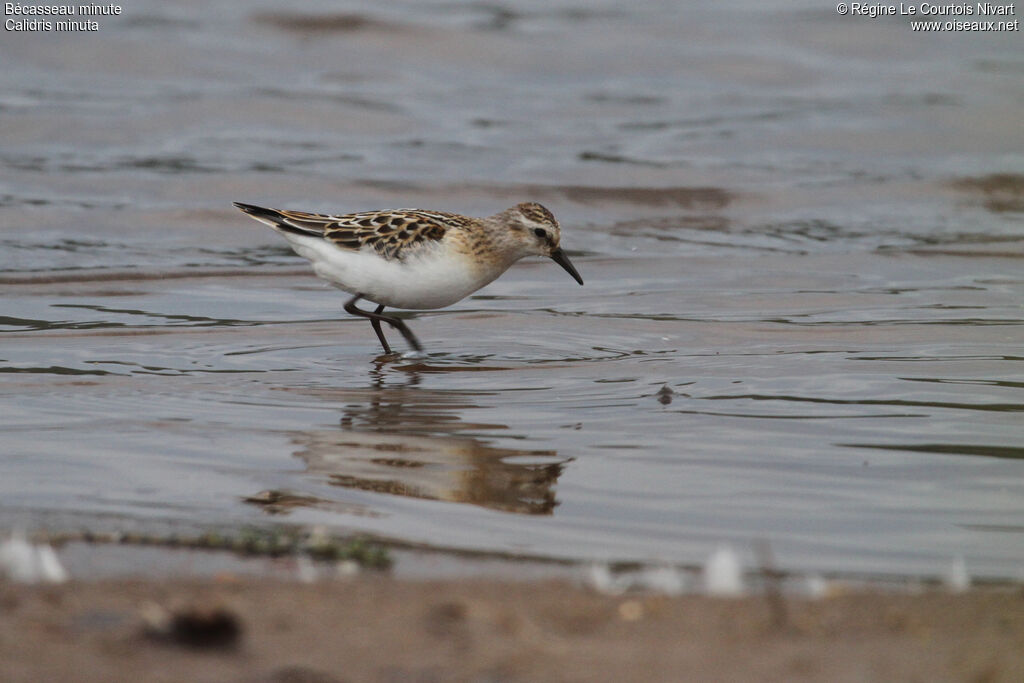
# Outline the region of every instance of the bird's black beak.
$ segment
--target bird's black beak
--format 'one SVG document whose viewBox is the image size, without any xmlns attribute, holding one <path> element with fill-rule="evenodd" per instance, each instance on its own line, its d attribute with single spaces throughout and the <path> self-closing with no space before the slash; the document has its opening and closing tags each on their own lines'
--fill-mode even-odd
<svg viewBox="0 0 1024 683">
<path fill-rule="evenodd" d="M 583 280 L 567 256 L 560 247 L 550 253 L 550 258 L 570 274 L 580 285 L 584 284 Z"/>
</svg>

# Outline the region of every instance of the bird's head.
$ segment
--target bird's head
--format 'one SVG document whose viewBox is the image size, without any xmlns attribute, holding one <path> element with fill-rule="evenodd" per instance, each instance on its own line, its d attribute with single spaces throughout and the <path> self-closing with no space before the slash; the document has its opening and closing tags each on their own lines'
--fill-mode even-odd
<svg viewBox="0 0 1024 683">
<path fill-rule="evenodd" d="M 495 216 L 523 256 L 530 255 L 538 255 L 550 258 L 561 266 L 582 286 L 583 280 L 560 246 L 560 227 L 558 222 L 550 211 L 539 203 L 525 202 Z"/>
</svg>

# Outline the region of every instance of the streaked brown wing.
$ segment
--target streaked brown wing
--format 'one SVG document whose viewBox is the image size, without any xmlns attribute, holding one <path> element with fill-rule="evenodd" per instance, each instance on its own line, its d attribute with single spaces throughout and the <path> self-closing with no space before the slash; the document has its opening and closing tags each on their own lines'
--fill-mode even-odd
<svg viewBox="0 0 1024 683">
<path fill-rule="evenodd" d="M 324 237 L 339 247 L 356 250 L 368 245 L 373 247 L 383 258 L 400 260 L 417 249 L 442 239 L 449 228 L 465 223 L 466 219 L 458 215 L 416 210 L 395 210 L 393 211 L 365 212 L 341 216 L 328 217 L 324 224 Z"/>
</svg>

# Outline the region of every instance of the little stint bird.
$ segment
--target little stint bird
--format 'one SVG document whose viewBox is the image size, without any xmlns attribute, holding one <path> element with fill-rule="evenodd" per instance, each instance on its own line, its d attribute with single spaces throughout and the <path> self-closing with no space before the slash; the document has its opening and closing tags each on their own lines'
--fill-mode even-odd
<svg viewBox="0 0 1024 683">
<path fill-rule="evenodd" d="M 450 213 L 415 209 L 372 211 L 341 215 L 329 215 L 268 208 L 235 202 L 237 208 L 278 231 L 288 240 L 295 252 L 311 261 L 315 274 L 354 296 L 343 307 L 348 313 L 368 318 L 386 353 L 392 352 L 380 325 L 385 322 L 400 332 L 415 352 L 422 352 L 421 344 L 401 319 L 381 314 L 386 306 L 419 310 L 441 308 L 452 304 L 492 282 L 518 260 L 529 255 L 546 256 L 557 262 L 582 286 L 582 278 L 560 246 L 560 226 L 550 211 L 539 204 L 528 201 L 485 219 Z M 355 304 L 362 299 L 378 304 L 374 311 L 360 309 Z"/>
</svg>

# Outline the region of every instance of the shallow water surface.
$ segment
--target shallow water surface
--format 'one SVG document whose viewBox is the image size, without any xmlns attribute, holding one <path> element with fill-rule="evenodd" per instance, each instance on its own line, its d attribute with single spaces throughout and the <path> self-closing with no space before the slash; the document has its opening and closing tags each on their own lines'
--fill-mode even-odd
<svg viewBox="0 0 1024 683">
<path fill-rule="evenodd" d="M 733 543 L 752 564 L 757 543 L 767 541 L 780 568 L 798 572 L 937 575 L 960 555 L 977 576 L 1021 578 L 1024 544 L 1024 136 L 1019 125 L 1024 55 L 1016 35 L 914 35 L 899 21 L 840 18 L 813 4 L 679 9 L 672 4 L 442 3 L 353 4 L 345 14 L 314 4 L 303 14 L 224 3 L 142 3 L 104 24 L 104 36 L 8 35 L 0 47 L 4 144 L 0 152 L 0 427 L 3 431 L 0 526 L 58 529 L 300 524 L 363 532 L 430 546 L 575 559 L 698 564 L 721 542 Z M 292 208 L 347 211 L 407 205 L 485 215 L 527 199 L 541 201 L 561 219 L 564 245 L 587 283 L 581 288 L 551 262 L 524 261 L 483 291 L 445 310 L 403 314 L 428 350 L 424 358 L 381 357 L 371 326 L 340 311 L 345 295 L 321 284 L 277 236 L 230 208 L 231 199 Z"/>
</svg>

